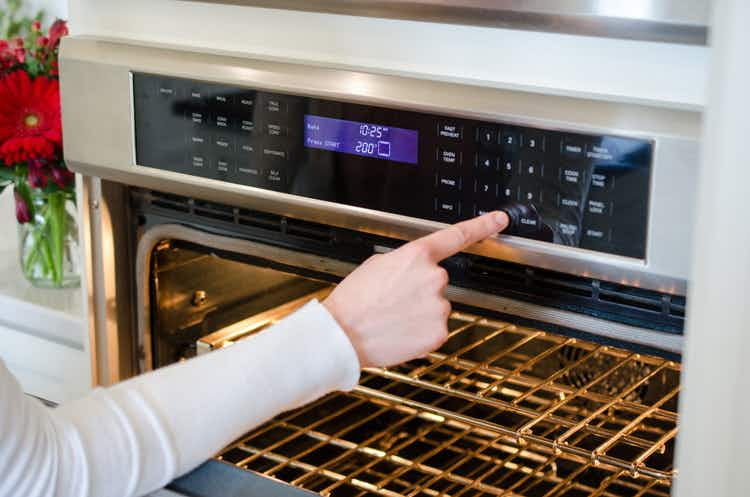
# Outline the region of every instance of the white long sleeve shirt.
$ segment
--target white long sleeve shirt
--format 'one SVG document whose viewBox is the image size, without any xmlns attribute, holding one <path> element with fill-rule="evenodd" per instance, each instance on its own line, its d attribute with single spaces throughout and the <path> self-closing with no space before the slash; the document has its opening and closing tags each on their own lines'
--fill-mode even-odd
<svg viewBox="0 0 750 497">
<path fill-rule="evenodd" d="M 48 409 L 23 394 L 17 382 L 0 360 L 0 497 L 112 497 L 139 496 L 159 488 L 198 465 L 244 433 L 279 413 L 302 405 L 335 390 L 351 390 L 357 383 L 360 369 L 356 354 L 346 335 L 322 305 L 313 301 L 274 326 L 231 347 L 148 373 L 106 389 L 98 389 L 86 397 L 54 409 Z"/>
</svg>

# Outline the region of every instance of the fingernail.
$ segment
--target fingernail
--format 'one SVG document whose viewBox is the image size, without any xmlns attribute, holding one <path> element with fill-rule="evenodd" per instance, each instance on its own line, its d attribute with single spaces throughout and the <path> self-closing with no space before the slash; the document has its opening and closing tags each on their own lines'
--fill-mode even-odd
<svg viewBox="0 0 750 497">
<path fill-rule="evenodd" d="M 503 228 L 509 224 L 509 218 L 508 216 L 505 212 L 501 211 L 497 211 L 495 215 L 495 219 L 497 223 L 503 226 Z"/>
</svg>

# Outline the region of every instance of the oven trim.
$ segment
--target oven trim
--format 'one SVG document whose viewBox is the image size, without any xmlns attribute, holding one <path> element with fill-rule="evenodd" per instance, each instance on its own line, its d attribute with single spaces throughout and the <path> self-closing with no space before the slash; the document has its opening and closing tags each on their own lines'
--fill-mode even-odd
<svg viewBox="0 0 750 497">
<path fill-rule="evenodd" d="M 215 201 L 404 240 L 410 240 L 446 226 L 440 223 L 318 200 L 135 165 L 134 157 L 131 72 L 138 71 L 219 82 L 231 85 L 375 105 L 529 125 L 537 127 L 651 138 L 655 144 L 653 161 L 646 261 L 501 235 L 472 247 L 468 252 L 537 267 L 678 295 L 687 294 L 692 218 L 692 196 L 697 180 L 697 159 L 700 113 L 639 103 L 623 103 L 531 93 L 417 79 L 400 76 L 349 71 L 247 58 L 236 54 L 207 54 L 154 45 L 145 46 L 94 38 L 74 37 L 64 39 L 62 51 L 62 100 L 66 157 L 73 170 L 126 184 Z M 81 107 L 91 110 L 82 116 Z"/>
<path fill-rule="evenodd" d="M 136 279 L 137 345 L 141 353 L 139 361 L 140 373 L 151 370 L 152 362 L 149 289 L 151 256 L 155 247 L 161 242 L 169 239 L 186 241 L 217 250 L 252 256 L 288 266 L 344 277 L 356 268 L 355 264 L 262 243 L 213 234 L 178 224 L 161 224 L 151 228 L 142 235 L 137 245 L 135 272 Z M 445 292 L 448 299 L 454 302 L 484 308 L 488 310 L 552 324 L 602 337 L 660 349 L 669 352 L 681 354 L 683 339 L 682 335 L 660 332 L 614 322 L 589 316 L 528 303 L 450 285 Z"/>
</svg>

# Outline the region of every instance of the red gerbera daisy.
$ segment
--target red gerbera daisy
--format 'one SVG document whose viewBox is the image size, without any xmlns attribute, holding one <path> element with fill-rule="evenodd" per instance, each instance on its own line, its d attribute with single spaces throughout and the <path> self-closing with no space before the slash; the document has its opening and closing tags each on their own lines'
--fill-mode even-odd
<svg viewBox="0 0 750 497">
<path fill-rule="evenodd" d="M 18 70 L 0 79 L 0 158 L 7 166 L 33 159 L 55 159 L 62 143 L 59 90 L 58 81 L 39 76 L 32 80 L 25 71 Z"/>
</svg>

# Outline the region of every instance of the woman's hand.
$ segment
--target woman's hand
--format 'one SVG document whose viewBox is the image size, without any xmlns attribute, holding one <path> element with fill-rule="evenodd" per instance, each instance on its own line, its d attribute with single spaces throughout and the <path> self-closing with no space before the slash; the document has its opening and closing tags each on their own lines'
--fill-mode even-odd
<svg viewBox="0 0 750 497">
<path fill-rule="evenodd" d="M 340 283 L 323 303 L 348 335 L 358 355 L 361 367 L 390 366 L 422 356 L 442 345 L 448 337 L 447 320 L 452 307 L 443 294 L 448 282 L 448 275 L 438 262 L 506 228 L 508 224 L 508 216 L 502 212 L 493 212 L 452 226 L 414 241 L 386 254 L 372 256 Z"/>
</svg>

